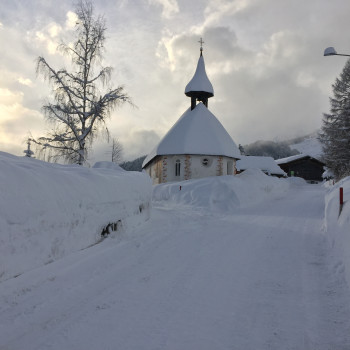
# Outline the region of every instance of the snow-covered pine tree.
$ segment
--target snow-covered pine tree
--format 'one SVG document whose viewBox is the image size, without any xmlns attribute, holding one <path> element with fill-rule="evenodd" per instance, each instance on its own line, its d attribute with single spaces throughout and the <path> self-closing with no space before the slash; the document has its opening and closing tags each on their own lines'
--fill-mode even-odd
<svg viewBox="0 0 350 350">
<path fill-rule="evenodd" d="M 53 128 L 46 136 L 32 140 L 43 148 L 49 148 L 53 151 L 56 158 L 62 158 L 71 163 L 83 164 L 87 156 L 87 152 L 99 130 L 106 130 L 108 136 L 108 130 L 105 124 L 107 118 L 115 107 L 126 102 L 131 103 L 131 99 L 125 92 L 123 87 L 112 88 L 108 86 L 112 69 L 111 67 L 100 67 L 96 73 L 94 68 L 99 64 L 104 46 L 106 26 L 104 18 L 100 16 L 95 17 L 92 3 L 86 0 L 81 0 L 76 7 L 77 20 L 75 32 L 76 39 L 73 45 L 63 43 L 57 47 L 72 59 L 72 72 L 65 68 L 57 70 L 50 66 L 43 56 L 37 58 L 37 73 L 42 75 L 51 83 L 54 93 L 54 102 L 43 105 L 43 111 L 47 119 L 53 123 Z M 103 94 L 100 89 L 106 86 L 106 90 Z"/>
<path fill-rule="evenodd" d="M 319 138 L 323 146 L 324 158 L 328 168 L 332 170 L 337 180 L 350 175 L 350 59 L 345 65 L 342 72 L 335 82 L 332 86 L 333 90 L 333 97 L 330 98 L 330 114 L 324 114 L 323 123 L 319 136 Z"/>
</svg>

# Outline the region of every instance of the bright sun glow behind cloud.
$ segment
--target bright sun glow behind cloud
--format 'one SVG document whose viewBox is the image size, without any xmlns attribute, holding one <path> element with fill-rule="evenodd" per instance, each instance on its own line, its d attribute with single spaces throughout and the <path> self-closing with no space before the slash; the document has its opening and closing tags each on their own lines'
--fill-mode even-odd
<svg viewBox="0 0 350 350">
<path fill-rule="evenodd" d="M 71 12 L 73 11 L 68 11 L 66 15 L 66 22 L 65 22 L 67 30 L 68 29 L 73 29 L 75 26 L 77 22 L 78 18 L 76 14 L 77 13 Z"/>
</svg>

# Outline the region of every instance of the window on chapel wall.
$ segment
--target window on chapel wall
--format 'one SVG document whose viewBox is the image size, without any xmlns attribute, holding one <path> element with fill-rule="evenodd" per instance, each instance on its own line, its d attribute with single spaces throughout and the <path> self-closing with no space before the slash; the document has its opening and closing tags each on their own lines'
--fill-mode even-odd
<svg viewBox="0 0 350 350">
<path fill-rule="evenodd" d="M 227 164 L 227 175 L 233 175 L 234 173 L 234 168 L 233 161 L 228 161 Z"/>
<path fill-rule="evenodd" d="M 207 167 L 209 164 L 209 159 L 207 158 L 203 158 L 202 161 L 202 165 Z"/>
<path fill-rule="evenodd" d="M 181 164 L 180 160 L 176 160 L 175 165 L 175 176 L 180 176 L 181 168 Z"/>
<path fill-rule="evenodd" d="M 201 165 L 204 167 L 210 167 L 212 165 L 213 161 L 212 157 L 205 157 L 201 158 Z"/>
</svg>

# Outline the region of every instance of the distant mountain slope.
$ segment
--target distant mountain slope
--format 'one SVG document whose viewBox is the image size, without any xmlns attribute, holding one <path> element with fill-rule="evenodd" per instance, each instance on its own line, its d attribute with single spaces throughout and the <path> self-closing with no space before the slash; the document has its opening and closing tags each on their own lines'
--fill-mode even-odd
<svg viewBox="0 0 350 350">
<path fill-rule="evenodd" d="M 317 138 L 317 133 L 313 133 L 302 138 L 299 138 L 287 141 L 287 142 L 293 150 L 294 149 L 298 150 L 300 153 L 304 153 L 309 155 L 317 159 L 322 158 L 322 146 L 320 142 Z"/>
<path fill-rule="evenodd" d="M 244 146 L 244 148 L 246 155 L 257 156 L 269 156 L 278 159 L 287 157 L 302 153 L 304 153 L 318 159 L 322 158 L 322 146 L 317 137 L 318 136 L 317 132 L 285 141 L 258 141 Z"/>
<path fill-rule="evenodd" d="M 299 151 L 291 148 L 286 142 L 266 141 L 259 140 L 253 143 L 244 146 L 245 155 L 254 156 L 258 156 L 271 157 L 277 159 L 288 157 L 294 155 L 299 154 Z"/>
</svg>

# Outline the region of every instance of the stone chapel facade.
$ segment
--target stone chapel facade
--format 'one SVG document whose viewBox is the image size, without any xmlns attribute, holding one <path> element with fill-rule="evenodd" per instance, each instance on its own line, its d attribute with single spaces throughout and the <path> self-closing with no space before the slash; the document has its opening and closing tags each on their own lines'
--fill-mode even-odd
<svg viewBox="0 0 350 350">
<path fill-rule="evenodd" d="M 214 96 L 214 91 L 212 85 L 207 76 L 201 47 L 200 55 L 195 74 L 184 90 L 186 95 L 191 98 L 191 107 L 186 111 L 145 159 L 143 163 L 143 168 L 150 176 L 154 184 L 194 179 L 212 176 L 235 175 L 236 171 L 236 160 L 240 158 L 240 151 L 230 136 L 220 122 L 208 109 L 208 99 Z"/>
</svg>

